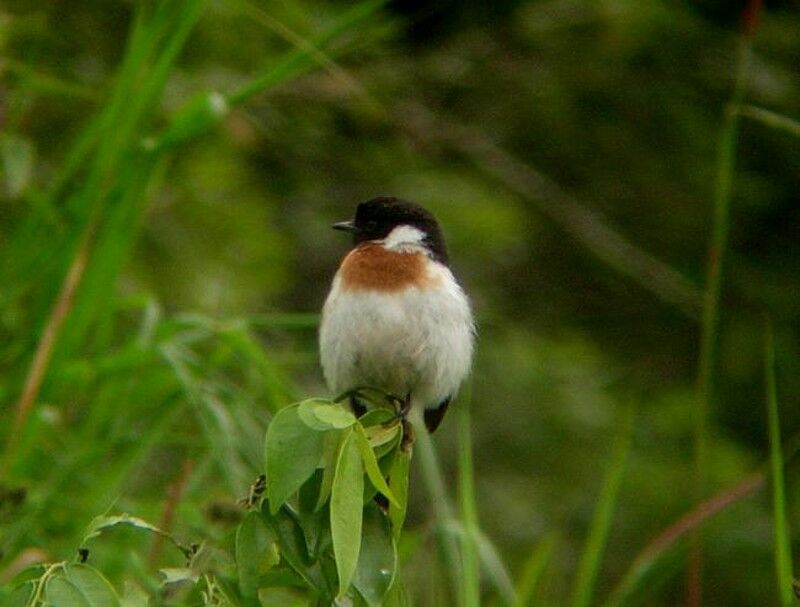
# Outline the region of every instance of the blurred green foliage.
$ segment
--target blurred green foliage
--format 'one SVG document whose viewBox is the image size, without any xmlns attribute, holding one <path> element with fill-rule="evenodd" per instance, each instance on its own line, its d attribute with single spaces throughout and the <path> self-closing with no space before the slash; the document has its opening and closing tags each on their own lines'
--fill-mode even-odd
<svg viewBox="0 0 800 607">
<path fill-rule="evenodd" d="M 314 319 L 346 243 L 327 226 L 349 216 L 357 202 L 381 194 L 405 197 L 429 207 L 443 221 L 454 265 L 474 301 L 481 334 L 470 397 L 478 521 L 515 577 L 540 576 L 532 595 L 547 606 L 570 596 L 618 431 L 633 401 L 638 413 L 593 597 L 604 601 L 648 541 L 694 506 L 692 431 L 702 286 L 705 276 L 719 133 L 734 79 L 742 3 L 653 0 L 454 2 L 393 2 L 373 8 L 319 0 L 174 2 L 8 1 L 0 10 L 0 441 L 18 445 L 0 486 L 0 584 L 28 560 L 68 560 L 92 518 L 111 509 L 159 522 L 167 493 L 187 461 L 191 471 L 172 523 L 175 535 L 228 548 L 239 514 L 235 505 L 259 470 L 263 435 L 271 413 L 298 397 L 325 394 L 316 357 Z M 800 429 L 800 295 L 800 137 L 746 116 L 741 119 L 734 170 L 729 252 L 723 278 L 717 396 L 712 405 L 709 496 L 739 483 L 768 458 L 763 351 L 763 313 L 774 319 L 778 410 L 787 445 Z M 770 501 L 764 491 L 734 503 L 705 526 L 705 575 L 709 605 L 777 605 Z M 756 32 L 743 102 L 800 119 L 799 20 L 796 1 L 767 3 Z M 402 578 L 415 604 L 441 604 L 448 585 L 431 549 L 429 498 L 419 485 L 411 488 L 410 532 L 400 549 Z M 21 393 L 68 272 L 83 249 L 88 269 L 70 304 L 31 412 L 18 436 L 10 434 Z M 120 530 L 111 543 L 93 545 L 90 561 L 116 582 L 135 580 L 147 589 L 147 538 Z M 636 270 L 638 257 L 623 254 L 616 266 L 597 253 L 590 238 L 606 244 L 609 225 L 634 249 L 678 276 L 692 306 L 675 306 L 653 285 L 665 276 Z M 657 567 L 638 605 L 674 605 L 684 600 L 684 551 Z M 447 479 L 457 477 L 456 416 L 451 414 L 435 438 Z M 800 516 L 798 467 L 791 460 L 785 471 L 788 527 Z M 191 100 L 219 99 L 224 111 L 199 119 Z M 139 47 L 132 35 L 137 14 L 147 17 Z M 553 187 L 529 179 L 509 162 L 520 162 Z M 564 199 L 588 213 L 563 218 Z M 230 565 L 212 548 L 209 562 Z"/>
</svg>

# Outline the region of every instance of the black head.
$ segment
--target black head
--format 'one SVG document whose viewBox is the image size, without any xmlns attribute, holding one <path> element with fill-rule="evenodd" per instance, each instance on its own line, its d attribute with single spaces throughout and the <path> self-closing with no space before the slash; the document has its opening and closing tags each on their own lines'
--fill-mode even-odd
<svg viewBox="0 0 800 607">
<path fill-rule="evenodd" d="M 436 261 L 447 264 L 448 258 L 444 238 L 436 218 L 429 211 L 414 203 L 391 197 L 380 197 L 358 204 L 354 221 L 333 224 L 333 228 L 353 233 L 354 244 L 382 239 L 388 236 L 396 226 L 407 225 L 418 229 L 425 234 L 424 245 Z"/>
</svg>

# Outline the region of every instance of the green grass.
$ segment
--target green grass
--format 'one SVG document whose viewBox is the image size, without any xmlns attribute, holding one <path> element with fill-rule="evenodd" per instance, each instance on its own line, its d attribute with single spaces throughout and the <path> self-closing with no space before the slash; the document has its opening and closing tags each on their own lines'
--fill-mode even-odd
<svg viewBox="0 0 800 607">
<path fill-rule="evenodd" d="M 592 602 L 605 548 L 608 538 L 629 451 L 633 432 L 634 410 L 631 406 L 619 423 L 619 428 L 613 444 L 611 459 L 603 483 L 584 549 L 577 570 L 570 603 L 572 607 L 588 607 Z"/>
<path fill-rule="evenodd" d="M 13 337 L 0 345 L 1 364 L 13 370 L 0 388 L 5 425 L 0 490 L 24 487 L 29 491 L 23 509 L 0 502 L 5 576 L 28 557 L 55 563 L 72 560 L 86 542 L 85 529 L 97 515 L 129 511 L 150 522 L 161 521 L 164 534 L 181 546 L 200 542 L 203 578 L 194 589 L 176 593 L 188 602 L 232 601 L 230 548 L 239 512 L 235 504 L 261 470 L 263 437 L 272 415 L 301 396 L 284 359 L 286 336 L 315 329 L 317 314 L 275 312 L 249 317 L 219 318 L 164 310 L 152 296 L 113 297 L 153 196 L 169 178 L 174 156 L 210 135 L 232 111 L 261 94 L 319 67 L 353 83 L 332 58 L 348 50 L 341 41 L 375 16 L 382 2 L 362 2 L 344 11 L 306 40 L 268 19 L 249 3 L 238 4 L 243 17 L 282 31 L 294 48 L 268 59 L 262 69 L 230 91 L 204 91 L 192 96 L 171 116 L 163 116 L 163 95 L 196 25 L 210 7 L 200 0 L 181 0 L 167 3 L 138 3 L 124 52 L 113 78 L 96 90 L 47 76 L 15 60 L 8 66 L 31 91 L 89 104 L 90 116 L 52 175 L 28 193 L 29 210 L 13 228 L 0 265 L 4 327 L 13 327 Z M 623 415 L 572 585 L 559 599 L 576 607 L 649 604 L 651 588 L 675 578 L 686 557 L 685 538 L 728 507 L 759 491 L 767 475 L 749 478 L 706 500 L 713 413 L 724 261 L 729 233 L 739 118 L 744 116 L 793 135 L 800 133 L 796 121 L 743 103 L 749 49 L 744 45 L 733 95 L 724 118 L 717 161 L 714 220 L 698 370 L 698 402 L 694 428 L 698 504 L 630 557 L 630 566 L 618 581 L 602 578 L 633 430 L 632 415 Z M 437 552 L 431 593 L 440 603 L 534 605 L 558 582 L 555 564 L 566 539 L 547 533 L 532 547 L 515 581 L 481 526 L 478 509 L 482 488 L 476 478 L 473 432 L 479 419 L 466 397 L 452 409 L 458 440 L 455 462 L 441 461 L 431 440 L 425 433 L 418 440 L 415 492 L 432 513 Z M 184 567 L 182 552 L 152 547 L 152 541 L 117 529 L 91 540 L 89 559 L 120 589 L 127 583 L 156 597 L 163 587 L 152 570 Z M 765 369 L 775 547 L 775 569 L 781 605 L 791 605 L 792 560 L 784 466 L 794 449 L 782 450 L 775 370 L 775 350 L 771 326 L 767 331 Z M 405 565 L 424 556 L 429 537 L 415 528 L 409 534 Z M 20 183 L 26 179 L 25 150 L 5 140 L 18 163 Z M 419 589 L 402 587 L 395 598 L 402 604 Z M 451 463 L 457 471 L 452 483 L 444 471 Z M 598 596 L 600 586 L 615 588 L 608 597 Z M 615 251 L 612 266 L 626 257 Z M 9 577 L 0 580 L 0 592 L 5 592 Z"/>
<path fill-rule="evenodd" d="M 782 606 L 786 607 L 794 603 L 792 586 L 793 572 L 789 530 L 787 520 L 787 509 L 783 466 L 784 460 L 782 447 L 775 371 L 775 351 L 772 324 L 767 319 L 765 335 L 765 377 L 770 447 L 770 461 L 772 476 L 772 494 L 774 523 L 775 563 L 779 599 Z"/>
<path fill-rule="evenodd" d="M 477 538 L 480 533 L 476 500 L 476 490 L 474 481 L 472 441 L 472 425 L 468 398 L 463 398 L 459 404 L 458 413 L 459 457 L 459 508 L 464 532 L 461 537 L 462 581 L 461 579 L 462 603 L 465 607 L 476 607 L 481 604 L 480 595 L 480 567 Z"/>
<path fill-rule="evenodd" d="M 724 112 L 718 147 L 714 188 L 712 233 L 709 249 L 701 329 L 697 379 L 697 401 L 694 411 L 694 450 L 695 454 L 694 487 L 694 500 L 699 503 L 707 494 L 710 443 L 712 439 L 709 435 L 709 419 L 714 409 L 715 395 L 715 375 L 719 357 L 720 305 L 724 265 L 727 252 L 730 228 L 733 183 L 741 107 L 745 95 L 752 54 L 751 36 L 743 36 L 739 46 L 733 90 Z M 702 604 L 702 532 L 698 529 L 694 534 L 689 566 L 688 603 L 693 606 Z"/>
</svg>

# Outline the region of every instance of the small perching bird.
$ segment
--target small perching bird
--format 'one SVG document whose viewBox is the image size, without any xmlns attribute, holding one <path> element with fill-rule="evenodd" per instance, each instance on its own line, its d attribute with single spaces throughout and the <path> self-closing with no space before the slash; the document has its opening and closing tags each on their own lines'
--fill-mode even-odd
<svg viewBox="0 0 800 607">
<path fill-rule="evenodd" d="M 333 228 L 352 233 L 355 246 L 344 258 L 337 272 L 323 309 L 319 339 L 322 367 L 328 387 L 336 395 L 362 388 L 375 388 L 392 395 L 401 402 L 401 414 L 423 415 L 426 426 L 431 433 L 438 427 L 449 404 L 471 367 L 475 332 L 469 301 L 450 270 L 444 238 L 436 218 L 419 205 L 395 198 L 379 197 L 358 205 L 354 220 L 335 224 Z"/>
</svg>

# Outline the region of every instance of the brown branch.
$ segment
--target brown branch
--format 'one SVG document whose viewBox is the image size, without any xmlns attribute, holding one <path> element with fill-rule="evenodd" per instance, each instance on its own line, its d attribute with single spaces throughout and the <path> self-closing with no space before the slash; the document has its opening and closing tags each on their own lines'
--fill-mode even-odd
<svg viewBox="0 0 800 607">
<path fill-rule="evenodd" d="M 92 240 L 91 224 L 87 229 L 82 242 L 70 266 L 55 304 L 45 326 L 35 352 L 20 396 L 17 402 L 16 411 L 8 437 L 0 469 L 0 476 L 4 476 L 12 462 L 24 425 L 34 406 L 44 378 L 57 338 L 73 304 L 77 290 L 86 268 Z"/>
<path fill-rule="evenodd" d="M 664 551 L 686 534 L 734 503 L 760 490 L 764 485 L 766 480 L 764 474 L 759 472 L 753 474 L 732 488 L 701 503 L 694 509 L 683 516 L 653 539 L 640 553 L 634 561 L 634 568 L 651 559 Z"/>
<path fill-rule="evenodd" d="M 164 507 L 161 519 L 158 526 L 165 534 L 169 534 L 174 520 L 176 509 L 182 498 L 192 472 L 193 466 L 192 459 L 186 458 L 183 463 L 180 472 L 169 488 Z M 156 569 L 164 544 L 165 535 L 161 534 L 157 534 L 154 538 L 148 559 L 149 564 L 152 571 Z"/>
<path fill-rule="evenodd" d="M 622 604 L 625 594 L 635 583 L 655 562 L 663 554 L 684 537 L 697 529 L 704 523 L 731 505 L 755 493 L 764 487 L 766 482 L 766 473 L 758 472 L 752 474 L 733 487 L 702 502 L 657 535 L 636 555 L 622 580 L 606 603 L 606 607 Z"/>
</svg>

